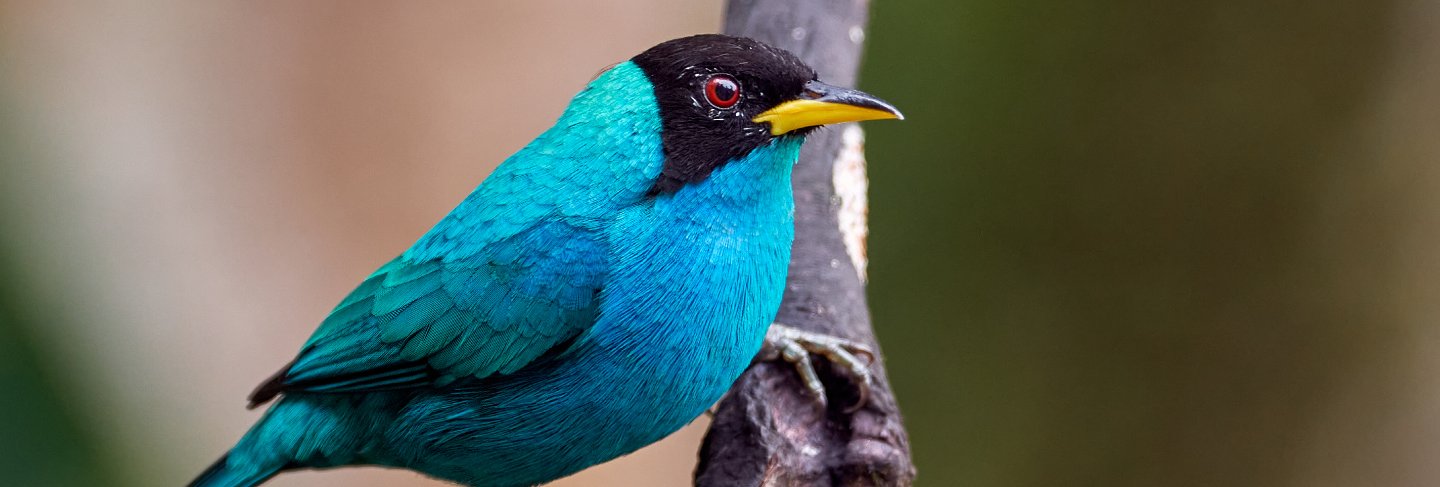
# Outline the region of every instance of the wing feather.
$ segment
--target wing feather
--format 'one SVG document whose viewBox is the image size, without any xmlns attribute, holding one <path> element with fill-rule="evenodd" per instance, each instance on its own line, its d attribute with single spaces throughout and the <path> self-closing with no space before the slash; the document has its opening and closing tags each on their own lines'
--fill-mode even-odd
<svg viewBox="0 0 1440 487">
<path fill-rule="evenodd" d="M 251 395 L 252 407 L 285 392 L 346 393 L 443 386 L 457 380 L 515 372 L 578 335 L 593 323 L 597 296 L 604 277 L 606 252 L 603 239 L 591 231 L 558 221 L 526 229 L 458 259 L 432 258 L 422 260 L 402 256 L 379 268 L 333 310 L 291 364 L 262 385 Z"/>
</svg>

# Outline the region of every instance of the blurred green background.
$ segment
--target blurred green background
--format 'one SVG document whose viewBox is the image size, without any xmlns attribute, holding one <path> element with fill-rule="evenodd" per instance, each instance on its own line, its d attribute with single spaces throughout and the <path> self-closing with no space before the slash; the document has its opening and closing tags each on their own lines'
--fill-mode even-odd
<svg viewBox="0 0 1440 487">
<path fill-rule="evenodd" d="M 1426 486 L 1440 484 L 1440 329 L 1440 28 L 1436 2 L 1332 1 L 1060 2 L 875 0 L 861 87 L 905 109 L 906 122 L 866 124 L 871 180 L 870 303 L 909 430 L 922 486 Z M 220 453 L 256 416 L 240 407 L 249 388 L 290 357 L 324 311 L 365 274 L 413 240 L 508 154 L 552 122 L 569 97 L 600 68 L 667 38 L 718 29 L 721 3 L 635 0 L 582 9 L 558 0 L 513 5 L 417 6 L 402 2 L 116 2 L 103 8 L 80 1 L 2 0 L 0 4 L 0 385 L 0 480 L 9 485 L 179 485 Z M 703 422 L 658 445 L 564 482 L 568 485 L 679 485 L 686 481 Z M 360 471 L 282 476 L 274 485 L 435 485 L 410 473 Z"/>
</svg>

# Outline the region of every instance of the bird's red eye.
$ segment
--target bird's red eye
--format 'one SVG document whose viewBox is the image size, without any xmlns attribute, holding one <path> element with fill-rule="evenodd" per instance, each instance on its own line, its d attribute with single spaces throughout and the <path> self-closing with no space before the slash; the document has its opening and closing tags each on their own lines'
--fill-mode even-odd
<svg viewBox="0 0 1440 487">
<path fill-rule="evenodd" d="M 723 109 L 733 107 L 738 101 L 740 97 L 740 88 L 738 83 L 731 77 L 724 75 L 716 75 L 709 78 L 705 84 L 705 93 L 708 100 L 713 106 Z"/>
</svg>

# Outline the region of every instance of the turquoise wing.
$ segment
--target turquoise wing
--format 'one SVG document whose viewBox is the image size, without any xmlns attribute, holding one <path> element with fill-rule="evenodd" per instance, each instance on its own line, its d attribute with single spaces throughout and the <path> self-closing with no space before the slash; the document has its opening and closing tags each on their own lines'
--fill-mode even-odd
<svg viewBox="0 0 1440 487">
<path fill-rule="evenodd" d="M 337 306 L 303 348 L 294 362 L 261 385 L 250 397 L 252 408 L 284 392 L 345 393 L 443 386 L 461 379 L 512 373 L 569 342 L 594 322 L 597 298 L 606 270 L 605 242 L 599 234 L 567 223 L 553 222 L 535 226 L 452 259 L 439 257 L 421 260 L 407 254 L 381 267 Z"/>
</svg>

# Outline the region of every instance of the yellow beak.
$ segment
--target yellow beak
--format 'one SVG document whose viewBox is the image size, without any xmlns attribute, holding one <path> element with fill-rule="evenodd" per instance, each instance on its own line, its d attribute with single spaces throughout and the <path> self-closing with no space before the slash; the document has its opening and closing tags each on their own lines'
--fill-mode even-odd
<svg viewBox="0 0 1440 487">
<path fill-rule="evenodd" d="M 888 119 L 904 119 L 903 115 L 894 107 L 881 99 L 860 91 L 836 87 L 816 81 L 809 81 L 805 87 L 805 91 L 800 98 L 784 102 L 756 116 L 752 121 L 758 123 L 769 122 L 772 135 L 778 136 L 801 128 L 845 122 Z"/>
</svg>

